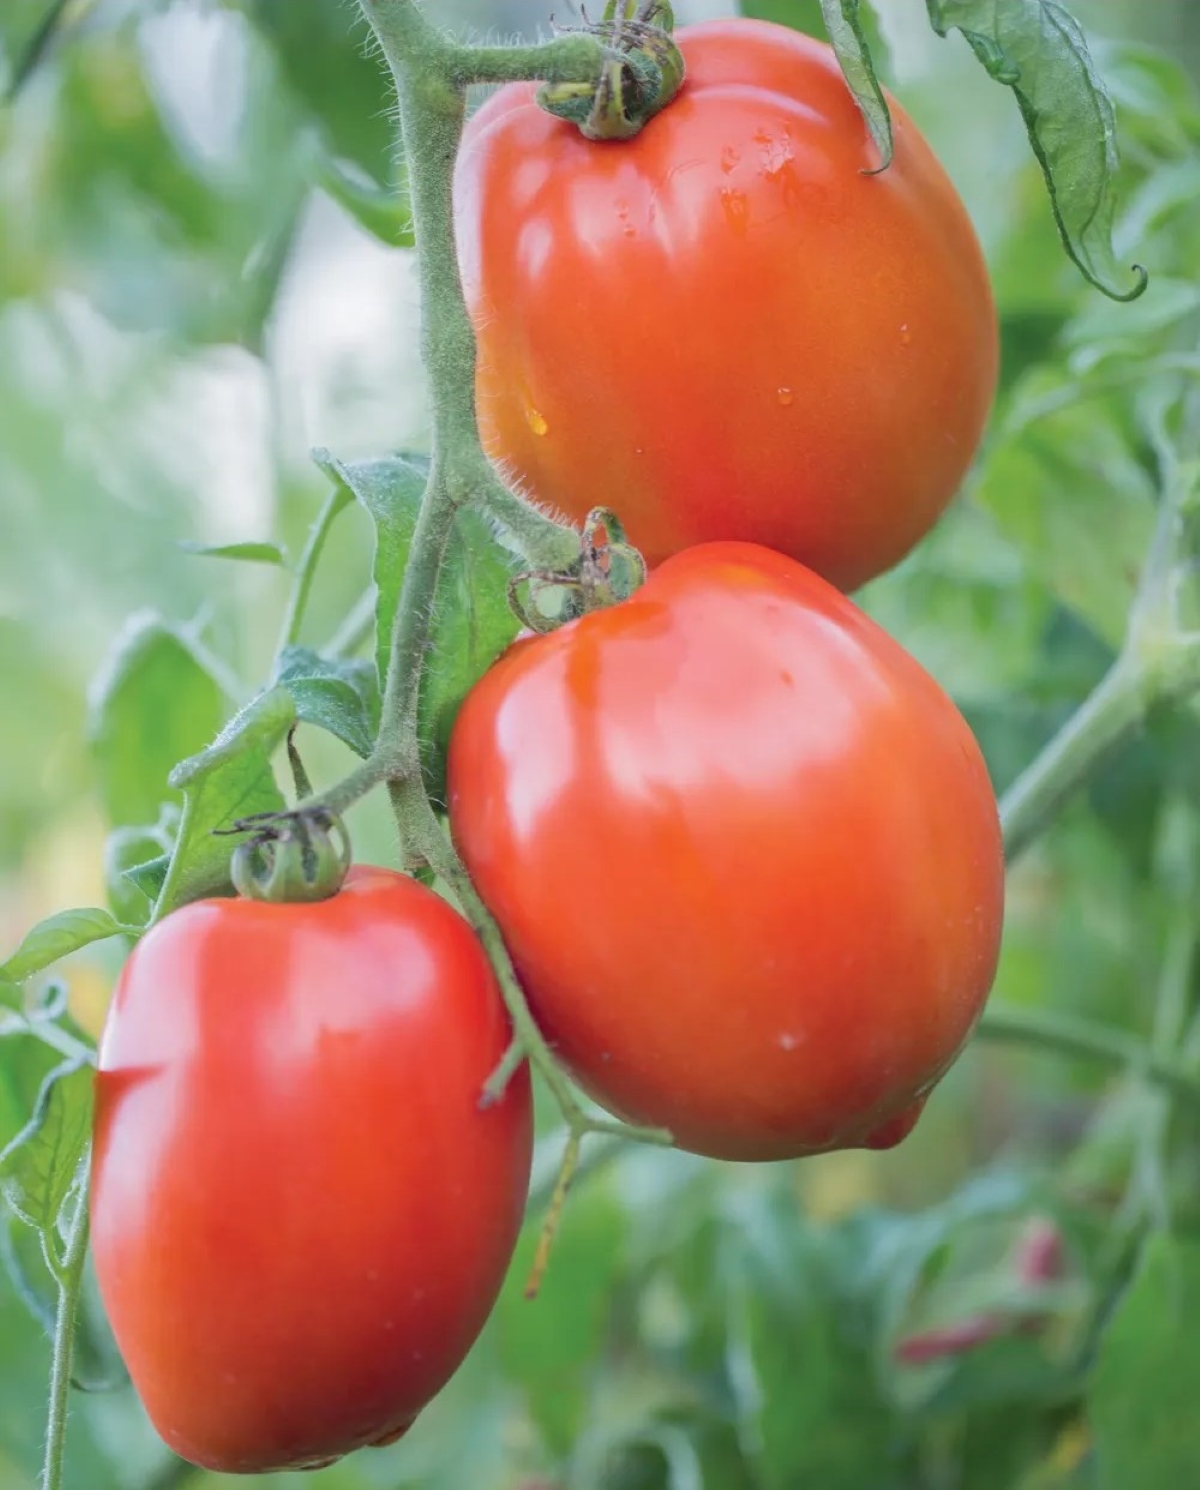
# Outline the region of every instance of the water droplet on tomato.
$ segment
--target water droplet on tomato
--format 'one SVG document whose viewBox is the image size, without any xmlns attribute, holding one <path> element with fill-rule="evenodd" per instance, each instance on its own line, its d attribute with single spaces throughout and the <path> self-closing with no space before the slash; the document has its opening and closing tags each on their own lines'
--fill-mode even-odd
<svg viewBox="0 0 1200 1490">
<path fill-rule="evenodd" d="M 722 188 L 720 192 L 721 203 L 727 223 L 735 232 L 744 233 L 748 223 L 749 210 L 745 194 L 731 188 Z"/>
<path fill-rule="evenodd" d="M 533 434 L 540 437 L 547 434 L 549 426 L 544 416 L 533 406 L 527 405 L 525 411 L 526 421 Z"/>
<path fill-rule="evenodd" d="M 901 344 L 907 346 L 911 340 L 911 334 L 907 324 L 903 324 L 900 328 L 900 336 Z"/>
<path fill-rule="evenodd" d="M 791 405 L 794 400 L 794 392 L 790 387 L 782 386 L 777 389 L 777 399 L 780 405 L 786 407 Z"/>
</svg>

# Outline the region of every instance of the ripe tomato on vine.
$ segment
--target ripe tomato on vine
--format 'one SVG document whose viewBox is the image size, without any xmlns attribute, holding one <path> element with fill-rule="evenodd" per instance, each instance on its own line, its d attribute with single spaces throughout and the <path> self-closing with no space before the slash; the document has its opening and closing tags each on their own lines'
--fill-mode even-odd
<svg viewBox="0 0 1200 1490">
<path fill-rule="evenodd" d="M 956 707 L 915 660 L 833 587 L 784 556 L 747 544 L 699 546 L 665 563 L 631 599 L 514 646 L 471 692 L 456 722 L 449 758 L 450 816 L 456 842 L 480 892 L 500 925 L 546 1039 L 591 1095 L 624 1119 L 666 1127 L 681 1147 L 726 1159 L 779 1159 L 846 1146 L 894 1144 L 912 1127 L 924 1097 L 960 1050 L 982 1008 L 996 968 L 1003 909 L 1003 859 L 995 800 L 980 750 Z"/>
<path fill-rule="evenodd" d="M 718 539 L 750 540 L 785 552 L 848 590 L 895 564 L 929 530 L 958 488 L 979 444 L 996 383 L 999 337 L 988 275 L 974 230 L 955 188 L 911 119 L 890 99 L 896 153 L 885 171 L 830 46 L 779 25 L 730 19 L 682 28 L 676 35 L 688 69 L 681 92 L 631 140 L 597 143 L 538 106 L 533 84 L 512 84 L 491 97 L 468 123 L 455 177 L 456 228 L 464 285 L 478 340 L 477 406 L 485 449 L 523 491 L 579 520 L 595 506 L 614 506 L 651 564 L 691 544 Z"/>
<path fill-rule="evenodd" d="M 355 869 L 337 895 L 314 904 L 264 904 L 246 900 L 197 902 L 173 914 L 147 935 L 125 965 L 100 1048 L 91 1211 L 97 1277 L 114 1332 L 140 1397 L 167 1444 L 192 1462 L 231 1473 L 307 1467 L 400 1435 L 458 1367 L 495 1303 L 520 1228 L 531 1163 L 531 1104 L 527 1071 L 515 1073 L 502 1099 L 482 1112 L 478 1096 L 511 1039 L 508 1023 L 486 955 L 466 922 L 431 891 L 392 870 Z"/>
</svg>

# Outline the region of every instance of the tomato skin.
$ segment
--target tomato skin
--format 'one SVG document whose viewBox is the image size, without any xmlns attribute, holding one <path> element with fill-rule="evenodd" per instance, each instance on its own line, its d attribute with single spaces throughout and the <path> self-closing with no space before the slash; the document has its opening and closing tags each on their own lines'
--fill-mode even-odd
<svg viewBox="0 0 1200 1490">
<path fill-rule="evenodd" d="M 912 1128 L 925 1095 L 963 1046 L 994 979 L 1003 913 L 1003 860 L 995 798 L 978 747 L 957 709 L 918 663 L 838 591 L 785 557 L 751 545 L 714 543 L 669 559 L 630 600 L 513 646 L 467 697 L 452 735 L 449 762 L 451 824 L 461 853 L 505 936 L 542 1031 L 583 1086 L 607 1108 L 634 1121 L 667 1126 L 682 1148 L 724 1159 L 777 1159 L 855 1145 L 891 1146 Z"/>
<path fill-rule="evenodd" d="M 518 1234 L 529 1180 L 532 1134 L 529 1076 L 518 1071 L 500 1104 L 480 1112 L 479 1091 L 504 1054 L 510 1031 L 490 967 L 470 928 L 446 903 L 416 882 L 385 869 L 355 869 L 337 896 L 314 905 L 268 905 L 241 900 L 194 903 L 163 920 L 136 948 L 120 980 L 100 1050 L 91 1213 L 95 1262 L 102 1296 L 135 1386 L 156 1428 L 177 1454 L 206 1468 L 243 1473 L 313 1465 L 401 1433 L 459 1365 L 494 1304 Z"/>
<path fill-rule="evenodd" d="M 979 443 L 996 385 L 999 334 L 987 272 L 973 228 L 953 185 L 908 116 L 891 100 L 896 157 L 877 175 L 878 157 L 829 47 L 780 25 L 737 18 L 682 28 L 677 35 L 689 71 L 681 94 L 630 142 L 596 144 L 535 106 L 533 85 L 513 84 L 495 94 L 468 123 L 454 183 L 457 235 L 464 284 L 479 343 L 478 406 L 485 447 L 523 491 L 580 519 L 594 506 L 614 507 L 651 565 L 693 543 L 736 538 L 774 546 L 848 590 L 895 564 L 929 529 L 955 493 Z"/>
</svg>

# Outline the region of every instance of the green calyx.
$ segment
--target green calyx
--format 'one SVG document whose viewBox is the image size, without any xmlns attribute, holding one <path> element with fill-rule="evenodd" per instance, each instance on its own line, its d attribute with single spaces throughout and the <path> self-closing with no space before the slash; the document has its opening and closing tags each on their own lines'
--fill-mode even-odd
<svg viewBox="0 0 1200 1490">
<path fill-rule="evenodd" d="M 684 80 L 685 66 L 683 56 L 671 35 L 674 19 L 669 0 L 609 0 L 602 22 L 584 29 L 604 42 L 608 55 L 598 78 L 591 82 L 543 84 L 537 94 L 537 103 L 548 112 L 574 124 L 587 139 L 598 141 L 629 139 L 674 98 Z"/>
<path fill-rule="evenodd" d="M 610 509 L 596 508 L 589 513 L 583 528 L 580 559 L 569 572 L 537 571 L 517 575 L 509 584 L 509 605 L 528 630 L 545 633 L 592 611 L 602 609 L 628 599 L 645 581 L 648 572 L 641 552 L 629 543 L 619 519 Z"/>
<path fill-rule="evenodd" d="M 229 873 L 235 888 L 244 898 L 273 903 L 310 903 L 334 896 L 341 887 L 351 863 L 351 845 L 342 819 L 322 809 L 306 810 L 302 808 L 291 814 L 275 814 L 244 820 L 235 827 L 251 835 L 234 850 Z"/>
</svg>

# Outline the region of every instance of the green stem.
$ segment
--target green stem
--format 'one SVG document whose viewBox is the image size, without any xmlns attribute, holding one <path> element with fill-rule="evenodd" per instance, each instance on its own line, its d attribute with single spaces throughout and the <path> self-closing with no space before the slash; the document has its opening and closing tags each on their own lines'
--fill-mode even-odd
<svg viewBox="0 0 1200 1490">
<path fill-rule="evenodd" d="M 1186 634 L 1157 635 L 1138 617 L 1149 612 L 1152 596 L 1144 596 L 1135 609 L 1130 635 L 1121 655 L 1086 700 L 1003 795 L 999 804 L 1006 856 L 1010 864 L 1040 835 L 1113 749 L 1137 731 L 1155 706 L 1183 700 L 1200 690 L 1200 641 Z"/>
<path fill-rule="evenodd" d="M 534 77 L 561 83 L 596 81 L 612 54 L 595 36 L 574 35 L 530 48 L 469 47 L 456 44 L 426 21 L 414 0 L 358 0 L 391 68 L 396 89 L 400 130 L 406 150 L 413 235 L 419 248 L 418 267 L 424 329 L 423 354 L 429 381 L 432 416 L 431 466 L 399 594 L 382 702 L 381 728 L 371 758 L 312 806 L 339 813 L 379 783 L 419 778 L 420 765 L 417 735 L 418 700 L 431 635 L 438 578 L 458 509 L 471 503 L 490 514 L 535 568 L 566 569 L 582 558 L 582 535 L 557 523 L 506 488 L 489 463 L 480 443 L 475 407 L 475 342 L 458 268 L 452 202 L 453 171 L 465 119 L 465 89 L 472 82 Z"/>
<path fill-rule="evenodd" d="M 327 497 L 310 529 L 300 561 L 276 651 L 276 670 L 285 649 L 298 643 L 318 563 L 334 519 L 353 499 L 343 486 L 335 485 Z"/>
<path fill-rule="evenodd" d="M 1021 1009 L 993 1002 L 988 1005 L 976 1031 L 977 1037 L 1008 1043 L 1020 1043 L 1054 1053 L 1074 1056 L 1132 1072 L 1191 1104 L 1200 1106 L 1200 1081 L 1180 1062 L 1163 1053 L 1157 1052 L 1133 1035 L 1051 1011 Z"/>
<path fill-rule="evenodd" d="M 55 1020 L 47 1019 L 31 1019 L 17 1013 L 0 1016 L 0 1039 L 15 1034 L 27 1035 L 40 1040 L 49 1047 L 69 1058 L 95 1061 L 95 1052 L 91 1045 L 79 1040 Z"/>
<path fill-rule="evenodd" d="M 433 419 L 431 467 L 400 591 L 382 705 L 382 722 L 376 753 L 387 777 L 419 775 L 416 729 L 420 683 L 431 630 L 438 577 L 458 508 L 472 496 L 468 466 L 473 466 L 479 452 L 474 399 L 474 340 L 458 273 L 452 209 L 452 174 L 465 116 L 464 94 L 453 78 L 450 62 L 459 51 L 426 23 L 411 0 L 359 0 L 393 71 L 401 130 L 408 152 L 410 201 L 414 235 L 419 246 L 418 269 L 424 320 L 424 359 L 429 379 Z"/>
<path fill-rule="evenodd" d="M 453 893 L 466 917 L 479 937 L 495 969 L 519 1047 L 542 1078 L 561 1111 L 571 1133 L 610 1133 L 655 1144 L 670 1144 L 670 1135 L 658 1129 L 636 1128 L 613 1120 L 591 1117 L 580 1104 L 565 1073 L 544 1041 L 519 981 L 498 926 L 487 909 L 432 808 L 419 777 L 393 789 L 402 838 L 407 852 L 418 854 Z M 501 1070 L 511 1073 L 512 1063 L 506 1058 Z"/>
<path fill-rule="evenodd" d="M 76 1317 L 81 1293 L 89 1230 L 88 1176 L 86 1162 L 76 1211 L 72 1221 L 61 1273 L 56 1321 L 42 1490 L 62 1490 L 67 1418 Z"/>
<path fill-rule="evenodd" d="M 627 1151 L 627 1145 L 620 1135 L 598 1136 L 579 1160 L 574 1177 L 576 1181 L 604 1170 L 619 1158 L 621 1154 Z M 536 1215 L 549 1207 L 559 1182 L 561 1166 L 556 1166 L 555 1172 L 547 1178 L 541 1179 L 536 1178 L 527 1200 L 527 1215 Z"/>
<path fill-rule="evenodd" d="M 1010 864 L 1025 850 L 1093 771 L 1100 760 L 1144 720 L 1149 704 L 1144 680 L 1139 670 L 1123 658 L 1114 665 L 1092 693 L 1000 799 L 1000 812 L 1006 856 Z"/>
<path fill-rule="evenodd" d="M 503 483 L 480 451 L 481 456 L 474 482 L 478 502 L 496 523 L 531 569 L 555 573 L 568 572 L 579 562 L 581 547 L 579 531 L 564 521 L 560 521 L 521 498 Z"/>
<path fill-rule="evenodd" d="M 591 35 L 579 33 L 541 44 L 521 48 L 484 46 L 461 49 L 453 65 L 454 76 L 460 87 L 475 83 L 502 83 L 516 81 L 537 80 L 549 83 L 591 82 L 597 78 L 611 54 L 602 41 Z"/>
<path fill-rule="evenodd" d="M 596 77 L 602 57 L 594 42 L 573 38 L 514 53 L 457 47 L 428 25 L 412 0 L 359 0 L 393 72 L 405 148 L 425 332 L 423 348 L 433 417 L 431 466 L 403 577 L 383 694 L 381 728 L 372 758 L 322 803 L 338 812 L 370 785 L 387 780 L 406 863 L 425 862 L 454 893 L 492 961 L 513 1026 L 515 1047 L 501 1069 L 510 1078 L 523 1056 L 538 1071 L 559 1106 L 569 1133 L 557 1193 L 564 1195 L 585 1134 L 609 1133 L 649 1142 L 670 1142 L 670 1135 L 588 1115 L 539 1032 L 499 930 L 473 886 L 428 798 L 420 769 L 417 703 L 430 640 L 438 578 L 458 509 L 473 502 L 510 531 L 530 561 L 566 565 L 582 557 L 582 536 L 555 524 L 505 489 L 480 446 L 475 404 L 475 342 L 459 274 L 453 222 L 452 177 L 465 117 L 465 84 L 498 75 L 502 57 L 506 76 Z M 503 1088 L 494 1080 L 480 1097 L 495 1099 Z M 545 1246 L 557 1218 L 548 1220 Z"/>
</svg>

